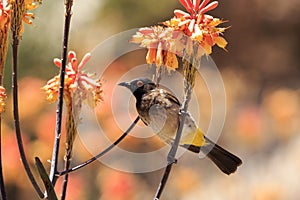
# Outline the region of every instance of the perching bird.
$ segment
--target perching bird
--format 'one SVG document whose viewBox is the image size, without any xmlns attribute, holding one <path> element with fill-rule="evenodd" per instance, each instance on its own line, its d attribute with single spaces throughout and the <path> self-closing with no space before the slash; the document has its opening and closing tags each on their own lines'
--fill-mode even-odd
<svg viewBox="0 0 300 200">
<path fill-rule="evenodd" d="M 173 94 L 166 90 L 158 88 L 154 82 L 146 78 L 140 78 L 127 82 L 118 83 L 119 85 L 127 88 L 132 92 L 136 99 L 136 108 L 139 115 L 145 125 L 151 127 L 152 129 L 165 143 L 170 144 L 174 141 L 177 132 L 179 121 L 179 113 L 181 106 L 180 102 Z M 242 164 L 241 159 L 214 143 L 205 136 L 195 122 L 189 112 L 186 116 L 183 128 L 180 142 L 180 146 L 184 147 L 193 152 L 198 153 L 201 151 L 209 157 L 218 167 L 222 171 L 228 175 L 236 171 L 237 167 Z"/>
</svg>

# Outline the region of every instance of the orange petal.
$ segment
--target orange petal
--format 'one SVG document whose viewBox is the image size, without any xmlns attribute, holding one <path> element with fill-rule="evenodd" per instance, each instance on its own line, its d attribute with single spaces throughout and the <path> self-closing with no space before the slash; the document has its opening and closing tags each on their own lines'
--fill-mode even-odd
<svg viewBox="0 0 300 200">
<path fill-rule="evenodd" d="M 193 0 L 194 11 L 195 10 L 197 12 L 199 8 L 200 0 Z"/>
<path fill-rule="evenodd" d="M 225 47 L 226 47 L 228 43 L 223 37 L 219 36 L 219 37 L 214 38 L 215 43 L 221 48 L 225 49 L 226 51 Z"/>
<path fill-rule="evenodd" d="M 91 53 L 86 53 L 81 61 L 78 66 L 78 70 L 81 70 L 85 64 L 89 61 L 91 57 Z"/>
<path fill-rule="evenodd" d="M 170 70 L 176 70 L 178 67 L 178 61 L 176 55 L 170 52 L 167 52 L 167 54 L 165 60 L 165 66 L 169 67 L 167 68 L 170 73 L 169 69 Z"/>
<path fill-rule="evenodd" d="M 182 5 L 186 8 L 188 12 L 192 13 L 193 11 L 193 5 L 191 1 L 192 0 L 179 0 Z"/>
<path fill-rule="evenodd" d="M 174 15 L 178 18 L 182 18 L 180 17 L 185 18 L 191 18 L 190 14 L 178 9 L 177 9 L 175 10 L 174 11 Z"/>
<path fill-rule="evenodd" d="M 156 52 L 157 52 L 156 48 L 149 48 L 146 56 L 146 61 L 148 64 L 152 64 L 155 63 L 156 57 Z"/>
<path fill-rule="evenodd" d="M 140 28 L 139 31 L 141 33 L 147 35 L 155 32 L 152 30 L 154 29 L 146 27 L 144 28 Z"/>
<path fill-rule="evenodd" d="M 61 59 L 55 58 L 53 61 L 56 66 L 60 68 L 62 63 L 61 64 Z"/>
<path fill-rule="evenodd" d="M 213 19 L 209 24 L 209 26 L 214 26 L 215 27 L 221 24 L 223 21 L 218 18 L 213 18 Z"/>
<path fill-rule="evenodd" d="M 189 19 L 178 23 L 178 25 L 179 27 L 184 25 L 190 23 L 191 20 Z"/>
<path fill-rule="evenodd" d="M 211 54 L 212 52 L 212 46 L 211 46 L 205 42 L 202 44 L 201 44 L 207 55 Z"/>
<path fill-rule="evenodd" d="M 202 10 L 210 1 L 211 0 L 203 0 L 198 9 L 198 10 Z"/>
<path fill-rule="evenodd" d="M 161 43 L 159 43 L 156 54 L 156 59 L 155 64 L 156 62 L 157 66 L 161 66 L 163 63 L 163 51 L 161 45 L 162 47 Z"/>
<path fill-rule="evenodd" d="M 213 1 L 215 2 L 212 2 L 202 9 L 200 11 L 201 14 L 205 13 L 216 8 L 218 6 L 218 2 L 217 1 Z"/>
</svg>

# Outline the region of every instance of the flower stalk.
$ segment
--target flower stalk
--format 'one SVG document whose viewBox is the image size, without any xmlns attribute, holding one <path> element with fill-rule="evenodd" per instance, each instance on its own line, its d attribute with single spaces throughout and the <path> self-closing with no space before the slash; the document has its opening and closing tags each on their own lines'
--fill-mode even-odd
<svg viewBox="0 0 300 200">
<path fill-rule="evenodd" d="M 68 44 L 71 19 L 72 14 L 71 13 L 73 2 L 72 0 L 66 0 L 65 3 L 65 10 L 64 31 L 63 35 L 62 54 L 61 66 L 60 70 L 59 81 L 60 81 L 58 95 L 58 101 L 56 115 L 56 126 L 54 138 L 54 143 L 52 156 L 50 174 L 49 176 L 51 181 L 54 187 L 58 177 L 54 175 L 56 175 L 58 171 L 57 169 L 58 161 L 59 148 L 61 137 L 62 118 L 63 108 L 63 104 L 64 88 L 66 69 Z"/>
<path fill-rule="evenodd" d="M 10 26 L 10 6 L 6 5 L 2 0 L 0 0 L 0 195 L 1 199 L 6 200 L 7 198 L 6 192 L 5 189 L 3 173 L 2 166 L 2 115 L 3 111 L 4 113 L 5 101 L 6 97 L 5 88 L 3 87 L 4 69 L 7 54 L 8 44 L 8 38 Z"/>
<path fill-rule="evenodd" d="M 22 34 L 23 30 L 22 20 L 25 15 L 27 11 L 26 7 L 27 5 L 24 0 L 16 0 L 11 3 L 11 21 L 12 43 L 12 53 L 13 57 L 12 70 L 12 81 L 13 103 L 13 115 L 14 119 L 16 136 L 20 155 L 23 165 L 29 179 L 35 190 L 40 198 L 44 198 L 44 195 L 33 175 L 29 166 L 24 149 L 21 133 L 20 123 L 19 119 L 18 96 L 18 49 Z"/>
<path fill-rule="evenodd" d="M 85 54 L 80 64 L 77 59 L 76 54 L 73 50 L 68 53 L 68 59 L 69 61 L 65 68 L 64 85 L 64 94 L 63 98 L 67 109 L 66 116 L 66 131 L 65 154 L 65 158 L 64 156 L 65 164 L 64 171 L 68 171 L 70 167 L 70 161 L 71 163 L 73 144 L 75 139 L 77 135 L 77 127 L 80 121 L 79 115 L 80 117 L 81 108 L 83 103 L 87 103 L 93 109 L 98 103 L 102 101 L 102 85 L 100 81 L 93 79 L 95 74 L 86 73 L 82 70 L 84 66 L 89 60 L 91 57 L 90 53 Z M 47 95 L 47 100 L 51 102 L 56 102 L 59 98 L 60 84 L 60 75 L 57 75 L 48 81 L 47 83 L 43 88 Z M 62 189 L 61 199 L 65 199 L 66 195 L 66 191 L 68 182 L 68 173 L 65 173 Z M 58 59 L 54 59 L 54 63 L 57 67 L 62 68 L 63 64 L 62 60 Z M 59 176 L 59 171 L 54 174 L 54 182 Z"/>
</svg>

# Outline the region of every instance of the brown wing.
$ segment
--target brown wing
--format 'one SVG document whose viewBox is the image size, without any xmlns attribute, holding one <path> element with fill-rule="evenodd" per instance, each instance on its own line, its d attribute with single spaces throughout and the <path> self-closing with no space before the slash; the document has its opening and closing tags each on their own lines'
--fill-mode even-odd
<svg viewBox="0 0 300 200">
<path fill-rule="evenodd" d="M 157 88 L 143 95 L 140 105 L 137 104 L 137 109 L 142 120 L 146 125 L 151 127 L 155 133 L 162 137 L 164 141 L 168 141 L 173 137 L 176 132 L 178 124 L 178 115 L 180 107 L 180 102 L 173 94 L 166 90 Z"/>
</svg>

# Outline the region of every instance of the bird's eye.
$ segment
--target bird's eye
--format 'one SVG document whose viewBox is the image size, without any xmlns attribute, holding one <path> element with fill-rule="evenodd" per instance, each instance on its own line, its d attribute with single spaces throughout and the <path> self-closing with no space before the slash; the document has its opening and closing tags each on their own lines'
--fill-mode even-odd
<svg viewBox="0 0 300 200">
<path fill-rule="evenodd" d="M 141 87 L 145 84 L 141 81 L 137 81 L 137 83 L 136 83 L 138 87 Z"/>
</svg>

